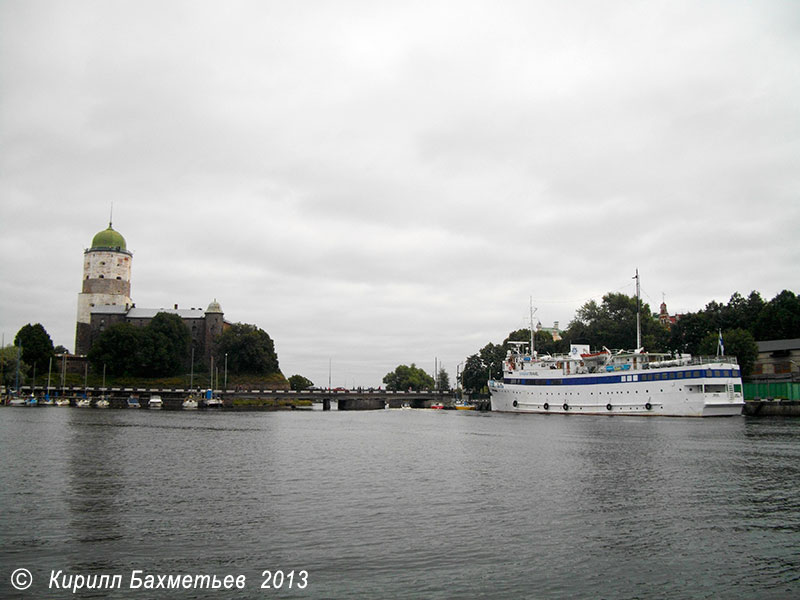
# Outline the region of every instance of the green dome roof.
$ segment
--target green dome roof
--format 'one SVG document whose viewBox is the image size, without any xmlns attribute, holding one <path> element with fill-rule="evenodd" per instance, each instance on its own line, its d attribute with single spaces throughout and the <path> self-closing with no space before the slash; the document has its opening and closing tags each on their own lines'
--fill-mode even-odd
<svg viewBox="0 0 800 600">
<path fill-rule="evenodd" d="M 92 240 L 92 248 L 111 248 L 123 250 L 126 250 L 126 243 L 124 237 L 118 232 L 113 229 L 109 222 L 109 227 L 106 229 L 97 233 Z"/>
</svg>

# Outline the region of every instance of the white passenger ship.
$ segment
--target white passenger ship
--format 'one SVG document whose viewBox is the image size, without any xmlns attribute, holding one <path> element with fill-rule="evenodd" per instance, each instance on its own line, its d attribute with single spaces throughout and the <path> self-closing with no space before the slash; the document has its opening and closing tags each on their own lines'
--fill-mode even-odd
<svg viewBox="0 0 800 600">
<path fill-rule="evenodd" d="M 503 381 L 489 381 L 492 411 L 504 412 L 539 413 L 685 416 L 729 416 L 742 414 L 744 403 L 740 371 L 735 357 L 692 357 L 685 355 L 675 358 L 665 354 L 603 350 L 591 354 L 587 346 L 572 345 L 570 354 L 562 356 L 539 356 L 521 352 L 521 347 L 509 352 L 504 368 Z"/>
<path fill-rule="evenodd" d="M 569 355 L 540 356 L 534 351 L 533 335 L 530 344 L 531 352 L 524 352 L 525 342 L 513 342 L 505 361 L 502 381 L 490 380 L 491 410 L 501 412 L 579 414 L 689 416 L 699 417 L 741 415 L 744 407 L 741 374 L 736 358 L 722 355 L 713 357 L 672 356 L 668 354 L 649 353 L 640 348 L 635 351 L 611 351 L 605 348 L 598 352 L 591 352 L 589 346 L 572 344 Z M 641 331 L 637 314 L 637 346 L 641 346 Z M 637 305 L 639 296 L 639 278 L 637 270 Z M 720 336 L 720 354 L 724 354 Z M 533 308 L 531 314 L 531 332 L 533 319 Z"/>
</svg>

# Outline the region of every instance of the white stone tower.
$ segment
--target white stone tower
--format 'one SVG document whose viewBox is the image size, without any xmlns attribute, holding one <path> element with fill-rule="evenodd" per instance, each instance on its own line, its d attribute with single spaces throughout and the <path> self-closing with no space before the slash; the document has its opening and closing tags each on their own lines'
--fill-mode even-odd
<svg viewBox="0 0 800 600">
<path fill-rule="evenodd" d="M 91 338 L 91 311 L 98 306 L 119 306 L 123 311 L 131 307 L 130 289 L 132 253 L 127 250 L 124 237 L 112 228 L 110 221 L 108 228 L 96 234 L 93 238 L 91 247 L 84 251 L 84 261 L 82 290 L 78 297 L 76 337 L 75 354 L 84 354 L 88 351 Z"/>
</svg>

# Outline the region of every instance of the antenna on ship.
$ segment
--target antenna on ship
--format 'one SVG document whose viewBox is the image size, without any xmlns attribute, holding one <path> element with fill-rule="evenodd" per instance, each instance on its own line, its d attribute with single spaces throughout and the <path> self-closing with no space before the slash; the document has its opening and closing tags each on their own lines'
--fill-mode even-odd
<svg viewBox="0 0 800 600">
<path fill-rule="evenodd" d="M 640 283 L 638 271 L 637 267 L 634 278 L 636 281 L 636 330 L 637 335 L 636 348 L 637 352 L 641 347 L 641 334 L 640 311 Z"/>
</svg>

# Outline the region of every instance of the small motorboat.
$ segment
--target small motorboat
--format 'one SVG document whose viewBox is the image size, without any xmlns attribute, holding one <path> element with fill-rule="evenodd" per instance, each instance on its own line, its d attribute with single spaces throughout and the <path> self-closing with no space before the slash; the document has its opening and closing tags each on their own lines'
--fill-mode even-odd
<svg viewBox="0 0 800 600">
<path fill-rule="evenodd" d="M 198 401 L 193 398 L 186 398 L 182 403 L 182 410 L 194 410 L 198 409 Z"/>
<path fill-rule="evenodd" d="M 211 397 L 204 400 L 204 404 L 205 408 L 210 409 L 218 409 L 222 408 L 223 404 L 221 398 Z"/>
<path fill-rule="evenodd" d="M 162 399 L 159 395 L 154 395 L 150 397 L 148 408 L 157 410 L 161 409 L 163 405 Z"/>
</svg>

